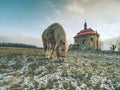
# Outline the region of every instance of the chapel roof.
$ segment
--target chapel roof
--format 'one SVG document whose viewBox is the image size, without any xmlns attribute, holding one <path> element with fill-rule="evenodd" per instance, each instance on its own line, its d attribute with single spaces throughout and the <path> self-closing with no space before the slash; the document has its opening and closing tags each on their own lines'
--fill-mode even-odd
<svg viewBox="0 0 120 90">
<path fill-rule="evenodd" d="M 75 38 L 77 38 L 83 35 L 92 35 L 97 34 L 98 35 L 97 31 L 95 31 L 91 28 L 87 28 L 87 23 L 85 21 L 84 25 L 84 29 L 80 30 L 81 31 L 77 33 L 74 37 Z"/>
</svg>

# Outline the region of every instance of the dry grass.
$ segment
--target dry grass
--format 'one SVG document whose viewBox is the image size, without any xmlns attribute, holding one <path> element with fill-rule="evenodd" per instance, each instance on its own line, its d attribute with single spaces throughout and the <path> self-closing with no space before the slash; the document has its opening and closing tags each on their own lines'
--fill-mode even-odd
<svg viewBox="0 0 120 90">
<path fill-rule="evenodd" d="M 16 48 L 7 47 L 0 47 L 0 87 L 4 87 L 5 89 L 14 90 L 18 90 L 16 89 L 22 90 L 27 89 L 32 90 L 36 88 L 37 89 L 51 89 L 55 88 L 59 89 L 59 88 L 67 90 L 70 90 L 77 89 L 77 87 L 82 88 L 83 83 L 87 86 L 85 88 L 89 90 L 91 89 L 96 90 L 101 90 L 105 87 L 101 87 L 101 86 L 103 82 L 106 86 L 112 84 L 111 86 L 117 87 L 120 82 L 120 56 L 116 54 L 110 54 L 91 52 L 83 52 L 69 51 L 68 54 L 67 58 L 65 63 L 57 63 L 48 59 L 44 58 L 43 50 L 39 49 Z M 73 84 L 77 83 L 77 85 Z"/>
</svg>

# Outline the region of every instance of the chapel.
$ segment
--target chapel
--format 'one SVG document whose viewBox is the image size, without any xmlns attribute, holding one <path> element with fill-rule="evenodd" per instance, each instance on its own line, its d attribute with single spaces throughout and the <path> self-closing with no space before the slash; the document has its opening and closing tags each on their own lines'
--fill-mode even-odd
<svg viewBox="0 0 120 90">
<path fill-rule="evenodd" d="M 74 37 L 74 45 L 77 46 L 78 49 L 81 50 L 98 50 L 99 37 L 99 33 L 98 35 L 97 31 L 93 30 L 92 28 L 88 28 L 87 26 L 87 22 L 85 21 L 84 25 L 84 29 L 80 30 Z"/>
</svg>

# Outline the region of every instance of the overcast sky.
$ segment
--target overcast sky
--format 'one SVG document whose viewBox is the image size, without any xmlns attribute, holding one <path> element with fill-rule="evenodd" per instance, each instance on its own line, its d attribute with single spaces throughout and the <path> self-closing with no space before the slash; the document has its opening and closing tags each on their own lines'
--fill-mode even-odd
<svg viewBox="0 0 120 90">
<path fill-rule="evenodd" d="M 86 18 L 88 27 L 92 28 L 93 30 L 97 30 L 97 31 L 100 35 L 100 40 L 105 40 L 120 36 L 120 0 L 0 0 L 0 42 L 13 42 L 20 43 L 31 44 L 39 46 L 42 46 L 41 35 L 44 29 L 45 29 L 51 24 L 55 22 L 59 22 L 64 28 L 66 32 L 67 36 L 67 40 L 69 44 L 74 42 L 73 38 L 76 34 L 78 32 L 85 27 L 83 27 Z"/>
</svg>

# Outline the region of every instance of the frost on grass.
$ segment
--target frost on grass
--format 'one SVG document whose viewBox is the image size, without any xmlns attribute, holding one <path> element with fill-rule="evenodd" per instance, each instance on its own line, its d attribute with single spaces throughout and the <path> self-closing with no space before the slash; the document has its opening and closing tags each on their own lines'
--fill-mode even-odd
<svg viewBox="0 0 120 90">
<path fill-rule="evenodd" d="M 5 48 L 1 47 L 0 50 L 0 90 L 40 90 L 38 89 L 47 90 L 92 90 L 115 90 L 116 88 L 120 88 L 120 56 L 116 54 L 94 53 L 96 52 L 83 52 L 69 51 L 68 54 L 67 58 L 65 63 L 59 63 L 55 61 L 49 60 L 45 58 L 44 57 L 43 51 L 39 49 L 35 49 L 9 48 Z"/>
</svg>

